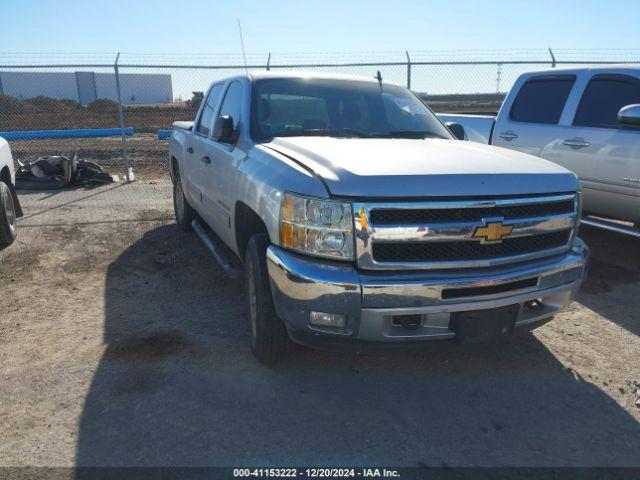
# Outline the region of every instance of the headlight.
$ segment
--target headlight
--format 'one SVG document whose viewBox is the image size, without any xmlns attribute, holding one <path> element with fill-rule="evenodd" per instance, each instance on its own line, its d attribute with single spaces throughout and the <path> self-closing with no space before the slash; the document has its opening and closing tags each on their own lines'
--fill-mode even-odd
<svg viewBox="0 0 640 480">
<path fill-rule="evenodd" d="M 285 193 L 282 203 L 280 217 L 280 236 L 281 246 L 305 253 L 326 257 L 353 260 L 353 217 L 351 204 L 342 202 L 316 199 Z"/>
</svg>

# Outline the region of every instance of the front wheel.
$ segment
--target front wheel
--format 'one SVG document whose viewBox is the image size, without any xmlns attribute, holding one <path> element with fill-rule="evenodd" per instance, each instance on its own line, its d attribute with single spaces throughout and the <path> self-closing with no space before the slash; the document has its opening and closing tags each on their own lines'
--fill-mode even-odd
<svg viewBox="0 0 640 480">
<path fill-rule="evenodd" d="M 14 202 L 13 196 L 9 187 L 6 183 L 0 181 L 0 250 L 10 245 L 16 239 L 17 233 L 16 225 L 17 219 L 16 206 Z"/>
<path fill-rule="evenodd" d="M 192 231 L 192 222 L 195 217 L 195 212 L 188 202 L 184 194 L 180 177 L 176 175 L 174 183 L 173 194 L 174 211 L 177 225 L 184 231 Z"/>
<path fill-rule="evenodd" d="M 283 322 L 279 317 L 275 309 L 273 302 L 266 262 L 266 251 L 270 241 L 266 234 L 257 234 L 252 237 L 248 244 L 245 257 L 245 264 L 247 291 L 248 312 L 250 323 L 250 334 L 251 350 L 258 360 L 265 364 L 273 364 L 283 359 L 288 351 L 289 339 L 287 330 Z"/>
</svg>

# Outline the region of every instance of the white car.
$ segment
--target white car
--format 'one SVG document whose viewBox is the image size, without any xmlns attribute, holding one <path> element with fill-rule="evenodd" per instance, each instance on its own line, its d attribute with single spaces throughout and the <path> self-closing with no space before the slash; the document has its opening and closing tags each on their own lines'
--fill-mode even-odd
<svg viewBox="0 0 640 480">
<path fill-rule="evenodd" d="M 461 124 L 468 140 L 499 146 L 538 156 L 564 166 L 578 175 L 582 185 L 584 214 L 622 220 L 635 224 L 635 229 L 623 229 L 610 222 L 588 217 L 584 219 L 585 223 L 640 236 L 640 66 L 607 66 L 530 72 L 520 76 L 505 99 L 497 117 L 473 115 L 439 115 L 443 121 Z"/>
<path fill-rule="evenodd" d="M 16 226 L 17 218 L 22 217 L 22 212 L 16 192 L 15 187 L 15 174 L 13 161 L 10 148 L 6 140 L 0 137 L 0 250 L 11 244 L 15 240 L 17 233 Z"/>
</svg>

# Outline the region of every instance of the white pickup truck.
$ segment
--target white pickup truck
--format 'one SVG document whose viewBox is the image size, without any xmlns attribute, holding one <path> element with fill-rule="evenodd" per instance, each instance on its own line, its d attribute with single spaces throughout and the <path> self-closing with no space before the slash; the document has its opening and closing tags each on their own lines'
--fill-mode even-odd
<svg viewBox="0 0 640 480">
<path fill-rule="evenodd" d="M 573 69 L 556 69 L 526 73 L 518 78 L 505 100 L 497 116 L 439 114 L 442 121 L 463 125 L 466 139 L 529 153 L 562 165 L 577 174 L 582 184 L 584 214 L 583 223 L 601 227 L 640 237 L 640 66 L 608 66 Z M 634 225 L 630 229 L 600 217 L 626 221 Z"/>
<path fill-rule="evenodd" d="M 369 347 L 418 345 L 431 340 L 475 341 L 508 337 L 515 328 L 536 326 L 571 302 L 585 276 L 589 250 L 577 236 L 580 213 L 577 177 L 563 167 L 526 154 L 457 140 L 430 110 L 406 88 L 373 79 L 313 74 L 260 72 L 238 76 L 214 83 L 207 93 L 194 122 L 175 122 L 169 147 L 176 222 L 184 230 L 194 229 L 226 270 L 232 265 L 227 249 L 244 263 L 251 348 L 260 361 L 275 362 L 286 352 L 289 340 L 312 346 L 360 349 Z"/>
<path fill-rule="evenodd" d="M 15 174 L 13 161 L 10 148 L 6 140 L 0 137 L 0 250 L 11 244 L 16 239 L 16 224 L 17 219 L 23 215 L 15 189 Z"/>
</svg>

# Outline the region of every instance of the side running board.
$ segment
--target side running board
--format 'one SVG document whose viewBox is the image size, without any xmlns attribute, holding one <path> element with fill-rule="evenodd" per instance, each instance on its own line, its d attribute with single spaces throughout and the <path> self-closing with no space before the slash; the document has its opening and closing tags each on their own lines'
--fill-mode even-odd
<svg viewBox="0 0 640 480">
<path fill-rule="evenodd" d="M 223 251 L 216 243 L 220 243 L 215 241 L 214 241 L 207 230 L 203 227 L 197 219 L 192 220 L 192 226 L 195 232 L 207 248 L 212 254 L 217 262 L 229 276 L 235 279 L 240 279 L 243 275 L 242 270 L 239 269 L 233 266 Z"/>
<path fill-rule="evenodd" d="M 640 239 L 640 229 L 630 227 L 611 221 L 596 219 L 590 217 L 586 217 L 581 220 L 581 224 L 603 229 L 635 237 Z"/>
</svg>

